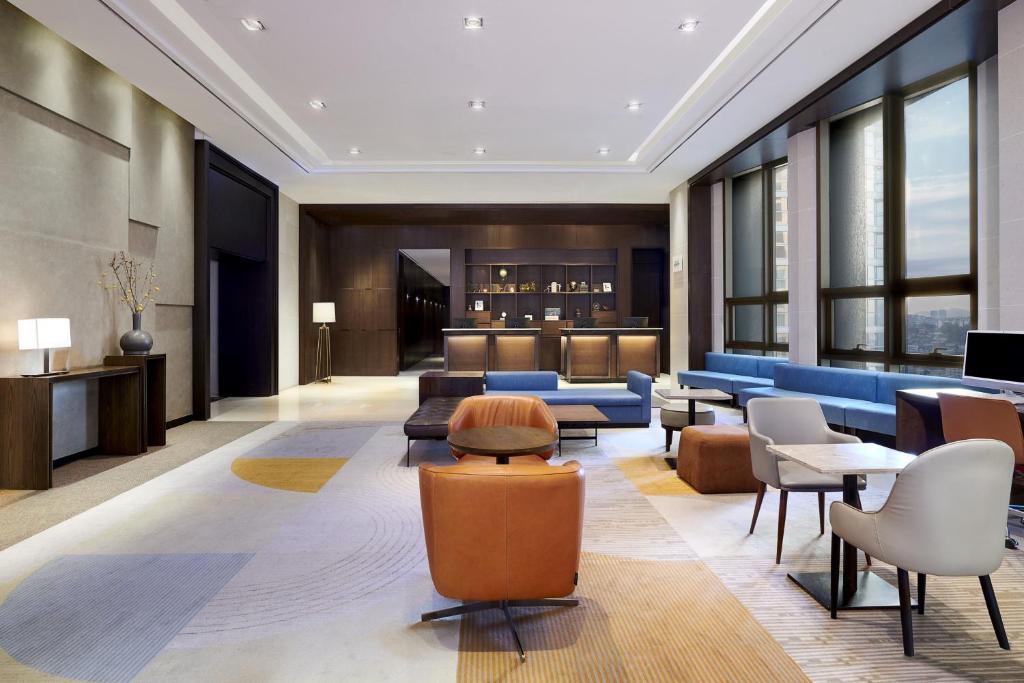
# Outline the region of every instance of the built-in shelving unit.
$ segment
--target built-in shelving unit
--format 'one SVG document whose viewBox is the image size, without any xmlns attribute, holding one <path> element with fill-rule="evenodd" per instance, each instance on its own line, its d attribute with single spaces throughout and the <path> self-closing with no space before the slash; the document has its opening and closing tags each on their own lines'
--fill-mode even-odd
<svg viewBox="0 0 1024 683">
<path fill-rule="evenodd" d="M 483 320 L 494 321 L 501 320 L 503 312 L 507 318 L 531 316 L 536 323 L 542 321 L 557 308 L 557 319 L 564 321 L 580 317 L 595 317 L 602 323 L 615 322 L 617 318 L 616 302 L 617 276 L 615 263 L 570 263 L 548 264 L 506 263 L 466 263 L 465 315 Z"/>
</svg>

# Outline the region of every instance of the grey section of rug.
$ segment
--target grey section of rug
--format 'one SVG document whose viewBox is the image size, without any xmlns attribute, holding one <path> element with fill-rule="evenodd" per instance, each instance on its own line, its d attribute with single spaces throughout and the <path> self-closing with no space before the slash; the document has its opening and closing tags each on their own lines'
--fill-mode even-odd
<svg viewBox="0 0 1024 683">
<path fill-rule="evenodd" d="M 301 424 L 245 453 L 243 457 L 252 458 L 266 458 L 299 457 L 305 458 L 328 457 L 351 457 L 381 428 L 380 424 L 343 423 L 335 422 L 310 422 Z"/>
<path fill-rule="evenodd" d="M 9 499 L 0 509 L 0 549 L 6 548 L 171 470 L 269 424 L 265 422 L 230 422 L 208 421 L 188 423 L 167 431 L 167 445 L 133 457 L 99 455 L 83 459 L 56 469 L 54 476 L 55 488 L 43 491 L 27 492 L 3 491 L 0 497 Z"/>
</svg>

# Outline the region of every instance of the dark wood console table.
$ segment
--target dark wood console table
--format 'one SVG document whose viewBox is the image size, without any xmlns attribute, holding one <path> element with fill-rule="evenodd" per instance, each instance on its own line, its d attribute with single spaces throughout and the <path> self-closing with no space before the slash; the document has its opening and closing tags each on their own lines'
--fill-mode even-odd
<svg viewBox="0 0 1024 683">
<path fill-rule="evenodd" d="M 152 354 L 143 356 L 107 356 L 104 360 L 104 366 L 125 366 L 138 367 L 141 374 L 143 444 L 147 446 L 162 446 L 166 444 L 166 354 Z"/>
<path fill-rule="evenodd" d="M 45 377 L 16 377 L 0 378 L 0 488 L 17 489 L 47 489 L 52 487 L 53 451 L 53 390 L 55 385 L 67 382 L 97 380 L 99 387 L 98 432 L 98 450 L 104 454 L 135 455 L 145 452 L 142 423 L 140 368 L 132 366 L 118 367 L 99 367 L 76 369 L 64 374 Z"/>
</svg>

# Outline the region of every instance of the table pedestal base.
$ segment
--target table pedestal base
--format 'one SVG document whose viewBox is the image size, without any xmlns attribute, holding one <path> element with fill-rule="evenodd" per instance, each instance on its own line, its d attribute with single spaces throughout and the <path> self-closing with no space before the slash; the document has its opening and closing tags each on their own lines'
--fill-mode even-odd
<svg viewBox="0 0 1024 683">
<path fill-rule="evenodd" d="M 849 602 L 843 602 L 843 577 L 840 575 L 838 592 L 839 600 L 838 610 L 863 609 L 899 609 L 899 598 L 898 589 L 871 571 L 858 571 L 857 576 L 857 590 Z M 807 592 L 825 608 L 830 610 L 831 602 L 831 581 L 829 572 L 793 572 L 787 576 Z M 917 600 L 912 598 L 912 606 L 917 607 Z"/>
</svg>

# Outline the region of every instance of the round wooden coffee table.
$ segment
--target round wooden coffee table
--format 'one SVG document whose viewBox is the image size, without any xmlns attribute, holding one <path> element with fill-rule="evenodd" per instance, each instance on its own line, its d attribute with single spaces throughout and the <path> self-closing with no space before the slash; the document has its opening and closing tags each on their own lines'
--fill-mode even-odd
<svg viewBox="0 0 1024 683">
<path fill-rule="evenodd" d="M 533 427 L 511 426 L 493 426 L 491 427 L 477 427 L 449 434 L 447 441 L 452 448 L 462 453 L 496 457 L 496 464 L 508 464 L 511 456 L 538 454 L 554 448 L 558 441 L 557 436 L 546 429 Z"/>
</svg>

